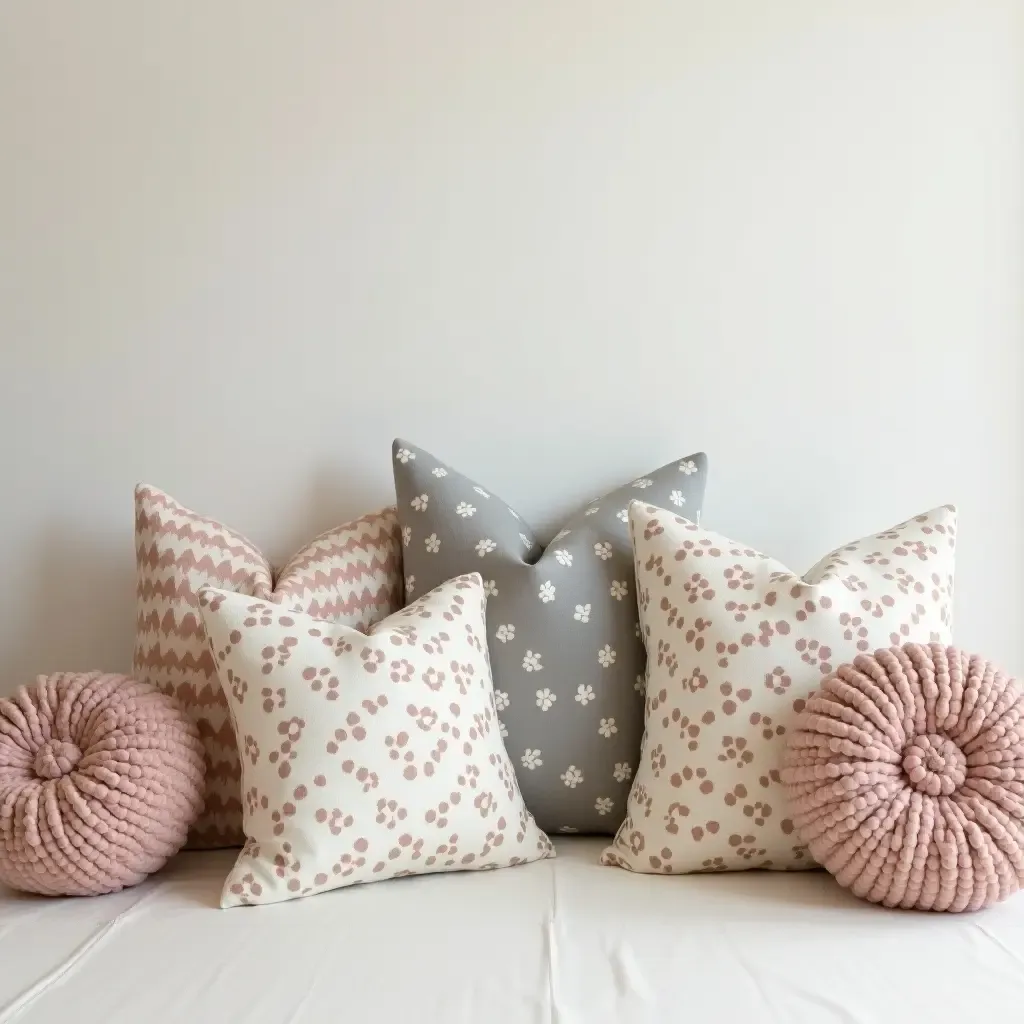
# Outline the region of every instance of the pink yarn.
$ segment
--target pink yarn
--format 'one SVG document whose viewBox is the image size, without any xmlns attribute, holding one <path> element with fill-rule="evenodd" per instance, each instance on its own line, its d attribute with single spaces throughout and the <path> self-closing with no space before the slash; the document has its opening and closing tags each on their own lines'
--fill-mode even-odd
<svg viewBox="0 0 1024 1024">
<path fill-rule="evenodd" d="M 123 676 L 95 672 L 86 674 L 67 673 L 38 677 L 33 687 L 22 687 L 12 699 L 0 700 L 0 882 L 16 889 L 50 895 L 89 895 L 113 892 L 135 884 L 163 865 L 182 845 L 203 804 L 203 750 L 196 727 L 175 701 L 152 686 Z"/>
<path fill-rule="evenodd" d="M 814 858 L 857 896 L 892 907 L 958 912 L 980 909 L 1015 893 L 1024 881 L 1024 702 L 1014 681 L 982 658 L 938 645 L 908 645 L 857 657 L 853 664 L 840 667 L 807 702 L 790 734 L 782 772 L 794 825 Z"/>
</svg>

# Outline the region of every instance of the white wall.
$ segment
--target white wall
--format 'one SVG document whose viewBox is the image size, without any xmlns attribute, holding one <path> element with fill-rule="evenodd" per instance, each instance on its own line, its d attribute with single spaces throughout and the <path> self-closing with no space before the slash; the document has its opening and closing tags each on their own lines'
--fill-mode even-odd
<svg viewBox="0 0 1024 1024">
<path fill-rule="evenodd" d="M 0 692 L 45 669 L 128 666 L 133 629 L 132 485 L 142 478 L 249 533 L 278 558 L 318 530 L 389 499 L 391 436 L 404 433 L 487 483 L 546 529 L 591 493 L 702 446 L 712 458 L 706 522 L 805 568 L 827 548 L 947 500 L 962 507 L 957 639 L 1024 673 L 1022 348 L 1024 319 L 1024 4 L 991 0 L 762 0 L 313 3 L 12 2 L 0 6 L 0 456 L 5 496 L 0 513 Z"/>
</svg>

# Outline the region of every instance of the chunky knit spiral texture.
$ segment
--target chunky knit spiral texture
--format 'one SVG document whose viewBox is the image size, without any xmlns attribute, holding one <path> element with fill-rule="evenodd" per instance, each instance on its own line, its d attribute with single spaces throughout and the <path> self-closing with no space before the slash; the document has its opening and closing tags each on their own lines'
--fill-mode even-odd
<svg viewBox="0 0 1024 1024">
<path fill-rule="evenodd" d="M 982 658 L 938 645 L 908 645 L 865 655 L 838 669 L 807 702 L 789 736 L 782 777 L 789 797 L 793 824 L 814 858 L 857 896 L 891 907 L 954 912 L 978 910 L 1016 892 L 1024 881 L 1024 704 L 1016 683 Z"/>
<path fill-rule="evenodd" d="M 203 750 L 196 727 L 175 701 L 152 686 L 124 676 L 98 673 L 40 676 L 32 687 L 22 687 L 12 699 L 0 700 L 0 882 L 14 888 L 49 895 L 90 895 L 112 892 L 136 884 L 159 867 L 181 847 L 203 804 Z"/>
</svg>

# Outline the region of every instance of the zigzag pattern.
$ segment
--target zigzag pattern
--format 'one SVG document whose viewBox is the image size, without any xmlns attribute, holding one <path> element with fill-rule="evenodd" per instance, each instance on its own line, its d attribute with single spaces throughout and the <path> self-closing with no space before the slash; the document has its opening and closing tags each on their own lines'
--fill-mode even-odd
<svg viewBox="0 0 1024 1024">
<path fill-rule="evenodd" d="M 154 683 L 181 701 L 196 722 L 206 751 L 207 806 L 190 834 L 188 847 L 198 849 L 242 844 L 241 770 L 236 741 L 199 610 L 198 591 L 208 585 L 300 608 L 306 613 L 364 629 L 400 609 L 403 593 L 401 536 L 394 508 L 387 508 L 322 534 L 287 563 L 274 589 L 269 563 L 250 541 L 216 521 L 194 513 L 154 487 L 136 488 L 137 621 L 134 671 L 137 678 Z"/>
</svg>

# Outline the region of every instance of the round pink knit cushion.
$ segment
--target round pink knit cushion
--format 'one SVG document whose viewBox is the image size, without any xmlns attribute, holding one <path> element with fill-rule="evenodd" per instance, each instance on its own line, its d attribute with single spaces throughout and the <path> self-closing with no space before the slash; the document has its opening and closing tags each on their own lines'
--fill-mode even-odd
<svg viewBox="0 0 1024 1024">
<path fill-rule="evenodd" d="M 32 687 L 22 687 L 12 699 L 0 700 L 0 882 L 17 889 L 51 895 L 88 895 L 112 892 L 137 883 L 157 869 L 184 844 L 189 827 L 203 808 L 204 752 L 195 726 L 175 701 L 152 686 L 120 675 L 64 673 L 38 679 Z"/>
<path fill-rule="evenodd" d="M 939 645 L 910 645 L 858 656 L 852 665 L 842 665 L 807 702 L 789 736 L 782 777 L 789 797 L 792 821 L 812 856 L 857 896 L 892 907 L 945 911 L 977 910 L 1015 893 L 1024 881 L 1024 703 L 1015 682 L 981 658 Z"/>
</svg>

